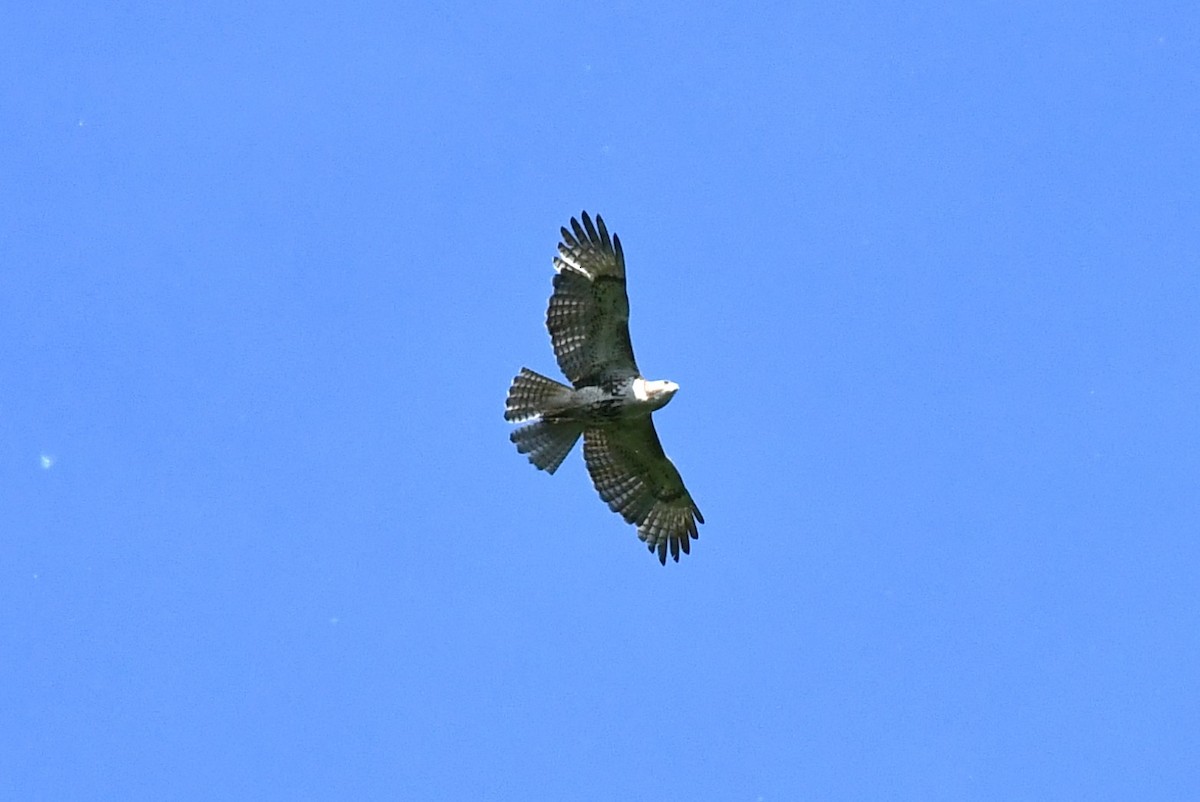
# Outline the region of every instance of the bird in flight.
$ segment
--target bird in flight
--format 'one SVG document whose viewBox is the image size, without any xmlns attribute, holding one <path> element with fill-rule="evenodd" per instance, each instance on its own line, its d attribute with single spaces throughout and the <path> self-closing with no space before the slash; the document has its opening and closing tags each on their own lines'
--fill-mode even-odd
<svg viewBox="0 0 1200 802">
<path fill-rule="evenodd" d="M 679 388 L 674 382 L 645 380 L 636 365 L 628 329 L 629 305 L 626 289 L 625 262 L 619 237 L 610 235 L 601 216 L 592 219 L 583 211 L 580 221 L 572 217 L 569 228 L 562 228 L 546 322 L 558 364 L 572 386 L 568 386 L 524 367 L 514 379 L 507 395 L 505 420 L 522 424 L 509 437 L 536 467 L 553 475 L 580 437 L 584 437 L 583 456 L 597 492 L 613 511 L 638 528 L 638 536 L 665 565 L 668 548 L 674 560 L 690 552 L 690 538 L 698 538 L 697 524 L 705 521 L 677 471 L 664 452 L 652 421 L 652 413 L 666 405 Z"/>
</svg>

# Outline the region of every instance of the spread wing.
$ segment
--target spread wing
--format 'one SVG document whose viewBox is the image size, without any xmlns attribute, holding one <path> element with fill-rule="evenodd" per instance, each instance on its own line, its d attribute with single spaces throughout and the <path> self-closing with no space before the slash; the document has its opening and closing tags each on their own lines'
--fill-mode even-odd
<svg viewBox="0 0 1200 802">
<path fill-rule="evenodd" d="M 650 416 L 629 419 L 628 423 L 586 430 L 584 436 L 584 458 L 596 489 L 612 510 L 621 514 L 628 523 L 637 525 L 639 538 L 646 543 L 651 552 L 657 551 L 661 563 L 665 564 L 668 546 L 673 560 L 678 561 L 680 550 L 686 554 L 690 551 L 690 538 L 698 538 L 697 522 L 703 523 L 703 517 L 687 490 L 678 471 L 664 453 Z"/>
<path fill-rule="evenodd" d="M 606 380 L 640 376 L 635 361 L 628 329 L 629 305 L 626 290 L 624 257 L 619 239 L 609 234 L 601 217 L 597 215 L 594 224 L 585 211 L 581 216 L 583 223 L 571 218 L 571 229 L 561 228 L 562 240 L 558 246 L 559 255 L 554 258 L 554 289 L 547 312 L 547 323 L 556 357 L 563 372 L 575 387 L 600 384 Z"/>
</svg>

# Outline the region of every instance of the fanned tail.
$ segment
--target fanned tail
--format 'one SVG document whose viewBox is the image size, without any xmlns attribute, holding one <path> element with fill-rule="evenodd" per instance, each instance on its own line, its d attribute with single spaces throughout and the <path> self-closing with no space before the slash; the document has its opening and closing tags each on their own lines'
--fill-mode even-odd
<svg viewBox="0 0 1200 802">
<path fill-rule="evenodd" d="M 514 378 L 507 397 L 506 404 L 505 419 L 514 423 L 532 419 L 544 414 L 556 406 L 560 406 L 570 400 L 572 391 L 570 387 L 523 367 L 519 374 Z"/>
<path fill-rule="evenodd" d="M 520 453 L 529 455 L 530 462 L 540 469 L 553 474 L 570 452 L 582 433 L 582 426 L 573 422 L 559 422 L 539 421 L 512 431 L 510 438 Z"/>
<path fill-rule="evenodd" d="M 528 455 L 530 462 L 540 469 L 553 474 L 561 464 L 582 434 L 582 426 L 576 422 L 547 420 L 538 420 L 512 432 L 510 438 L 520 453 Z M 523 367 L 510 388 L 506 403 L 505 420 L 519 422 L 538 418 L 566 405 L 571 400 L 572 392 L 570 387 Z"/>
</svg>

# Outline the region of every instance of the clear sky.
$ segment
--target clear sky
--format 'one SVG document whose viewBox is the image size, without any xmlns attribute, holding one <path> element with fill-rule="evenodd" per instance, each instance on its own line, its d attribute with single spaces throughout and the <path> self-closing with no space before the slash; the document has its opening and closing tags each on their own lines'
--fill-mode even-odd
<svg viewBox="0 0 1200 802">
<path fill-rule="evenodd" d="M 10 3 L 0 38 L 0 795 L 22 799 L 1184 799 L 1200 795 L 1200 14 L 1190 3 L 776 3 L 740 12 L 703 4 L 101 3 Z M 502 407 L 509 382 L 521 365 L 558 377 L 544 322 L 559 226 L 584 209 L 602 214 L 626 248 L 635 352 L 645 374 L 682 385 L 656 426 L 707 520 L 689 556 L 664 568 L 595 494 L 578 452 L 552 477 L 536 471 L 510 444 Z"/>
</svg>

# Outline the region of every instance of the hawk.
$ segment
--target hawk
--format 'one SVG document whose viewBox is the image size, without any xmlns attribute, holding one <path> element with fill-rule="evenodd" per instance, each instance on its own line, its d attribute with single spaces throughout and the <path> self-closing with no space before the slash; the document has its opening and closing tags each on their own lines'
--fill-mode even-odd
<svg viewBox="0 0 1200 802">
<path fill-rule="evenodd" d="M 673 559 L 690 552 L 690 538 L 698 538 L 697 522 L 705 522 L 676 468 L 664 453 L 650 415 L 669 402 L 679 388 L 674 382 L 645 380 L 636 365 L 628 328 L 629 306 L 626 290 L 625 261 L 619 237 L 610 235 L 600 215 L 593 220 L 583 211 L 580 221 L 572 217 L 569 229 L 562 228 L 546 322 L 558 364 L 572 386 L 568 386 L 523 367 L 514 379 L 507 395 L 505 420 L 524 424 L 509 437 L 536 467 L 553 475 L 582 435 L 584 460 L 599 496 L 629 523 L 638 526 L 638 536 L 665 566 L 668 548 Z"/>
</svg>

